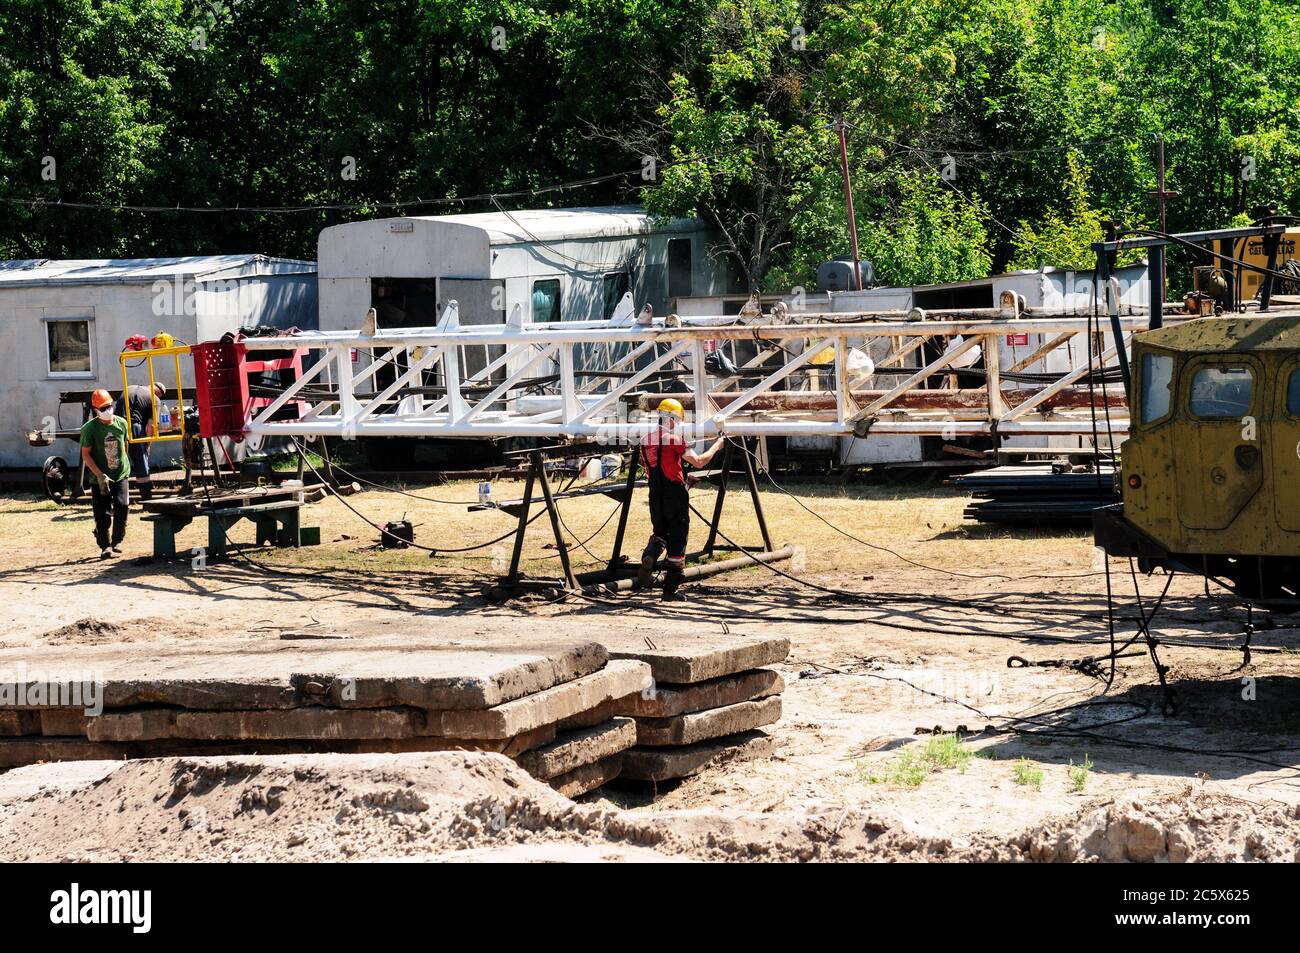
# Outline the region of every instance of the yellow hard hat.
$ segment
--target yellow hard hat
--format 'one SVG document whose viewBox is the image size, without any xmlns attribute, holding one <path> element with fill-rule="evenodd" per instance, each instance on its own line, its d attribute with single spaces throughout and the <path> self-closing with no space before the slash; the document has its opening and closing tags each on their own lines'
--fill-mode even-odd
<svg viewBox="0 0 1300 953">
<path fill-rule="evenodd" d="M 684 420 L 684 410 L 683 406 L 677 399 L 671 398 L 665 398 L 659 404 L 657 410 L 659 414 L 670 414 L 675 416 L 679 419 Z"/>
</svg>

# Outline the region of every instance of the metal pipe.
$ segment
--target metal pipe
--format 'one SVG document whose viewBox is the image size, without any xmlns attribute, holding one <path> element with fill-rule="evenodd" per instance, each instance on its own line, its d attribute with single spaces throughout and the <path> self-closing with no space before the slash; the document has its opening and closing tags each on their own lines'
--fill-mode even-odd
<svg viewBox="0 0 1300 953">
<path fill-rule="evenodd" d="M 444 426 L 433 420 L 416 421 L 366 422 L 350 427 L 340 421 L 323 421 L 319 418 L 307 423 L 288 422 L 249 424 L 247 434 L 274 436 L 302 436 L 319 435 L 349 438 L 402 436 L 476 439 L 510 437 L 587 440 L 612 445 L 643 439 L 654 427 L 638 424 L 583 425 L 502 423 L 485 426 Z M 725 433 L 736 436 L 854 436 L 854 424 L 835 421 L 785 421 L 778 419 L 754 422 L 735 417 L 725 423 Z M 890 420 L 888 408 L 865 429 L 873 434 L 936 436 L 949 435 L 989 435 L 989 420 L 966 421 L 937 418 L 930 420 Z M 998 430 L 1001 434 L 1092 434 L 1094 424 L 1087 417 L 999 421 Z M 722 432 L 709 420 L 685 424 L 682 438 L 690 442 L 716 437 Z M 1116 433 L 1128 433 L 1128 418 L 1112 417 L 1108 427 Z"/>
<path fill-rule="evenodd" d="M 769 564 L 790 559 L 794 554 L 794 547 L 790 544 L 776 550 L 752 553 L 714 563 L 689 567 L 683 571 L 683 579 L 687 581 L 705 579 L 726 572 L 753 566 L 757 564 Z M 586 594 L 595 595 L 604 592 L 630 592 L 635 588 L 636 578 L 627 578 L 582 586 L 581 591 Z"/>
<path fill-rule="evenodd" d="M 1172 234 L 1172 238 L 1168 239 L 1152 236 L 1139 236 L 1109 239 L 1093 243 L 1092 247 L 1094 251 L 1114 252 L 1127 249 L 1146 248 L 1178 244 L 1174 239 L 1192 242 L 1253 237 L 1261 237 L 1272 234 L 1280 234 L 1285 231 L 1286 226 L 1281 223 L 1261 226 L 1254 226 Z"/>
<path fill-rule="evenodd" d="M 539 331 L 530 328 L 522 332 L 502 326 L 479 325 L 454 331 L 420 329 L 363 339 L 355 332 L 303 332 L 291 338 L 257 338 L 246 342 L 250 349 L 258 347 L 278 349 L 291 342 L 297 347 L 343 350 L 355 347 L 406 348 L 418 346 L 492 344 L 509 347 L 604 342 L 711 340 L 753 340 L 780 341 L 823 337 L 836 338 L 936 335 L 995 335 L 1029 333 L 1055 333 L 1086 330 L 1085 316 L 978 321 L 905 321 L 808 323 L 781 325 L 730 325 L 713 327 L 597 328 L 568 328 Z M 1118 317 L 1121 327 L 1131 330 L 1144 330 L 1148 323 L 1140 317 Z"/>
<path fill-rule="evenodd" d="M 848 224 L 855 285 L 855 289 L 859 291 L 864 290 L 861 274 L 858 240 L 846 143 L 846 124 L 842 116 L 838 116 L 834 124 L 838 134 L 843 185 Z"/>
<path fill-rule="evenodd" d="M 899 395 L 888 406 L 888 410 L 960 410 L 987 409 L 988 393 L 984 388 L 914 390 Z M 832 411 L 837 410 L 837 393 L 830 391 L 774 391 L 755 396 L 745 405 L 748 411 Z M 1085 385 L 1075 385 L 1070 389 L 1061 391 L 1041 403 L 1042 410 L 1090 407 L 1090 394 Z M 648 412 L 655 409 L 664 397 L 674 397 L 688 410 L 694 409 L 694 395 L 683 393 L 648 393 L 637 397 L 637 409 Z M 1127 407 L 1127 400 L 1121 391 L 1104 392 L 1104 384 L 1093 388 L 1099 393 L 1092 403 L 1099 407 Z M 1002 390 L 1004 400 L 1014 405 L 1029 400 L 1047 387 Z M 889 392 L 884 390 L 853 390 L 849 396 L 859 404 L 869 404 Z M 720 408 L 725 408 L 740 395 L 735 392 L 712 392 L 709 399 Z"/>
</svg>

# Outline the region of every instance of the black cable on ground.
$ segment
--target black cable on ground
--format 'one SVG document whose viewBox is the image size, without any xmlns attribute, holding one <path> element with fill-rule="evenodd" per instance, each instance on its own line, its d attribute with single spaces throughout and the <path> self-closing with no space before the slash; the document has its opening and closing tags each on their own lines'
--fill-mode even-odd
<svg viewBox="0 0 1300 953">
<path fill-rule="evenodd" d="M 1273 761 L 1257 756 L 1268 753 L 1291 750 L 1293 745 L 1240 749 L 1191 747 L 1159 742 L 1140 741 L 1097 733 L 1097 729 L 1135 721 L 1150 714 L 1151 707 L 1123 699 L 1094 700 L 1043 712 L 1035 716 L 991 715 L 959 699 L 924 689 L 899 676 L 885 676 L 871 672 L 854 672 L 815 662 L 806 662 L 811 665 L 848 676 L 865 677 L 904 684 L 916 691 L 959 706 L 989 721 L 1005 721 L 1011 723 L 1003 730 L 1027 737 L 1044 738 L 1081 738 L 1119 746 L 1181 754 L 1208 755 L 1216 757 L 1237 759 L 1285 770 L 1295 771 L 1295 765 Z M 1136 715 L 1100 723 L 1086 728 L 1064 728 L 1042 721 L 1048 716 L 1073 712 L 1079 709 L 1107 705 L 1125 705 L 1141 709 Z M 1017 727 L 1017 723 L 1029 725 L 1031 729 Z"/>
<path fill-rule="evenodd" d="M 344 579 L 329 570 L 313 570 L 308 573 L 301 573 L 265 564 L 253 558 L 229 536 L 228 528 L 223 525 L 223 535 L 225 539 L 227 552 L 231 553 L 261 573 L 314 582 L 322 580 L 332 580 L 341 585 L 352 585 L 356 580 Z M 198 467 L 199 483 L 210 509 L 214 508 L 206 468 L 201 465 Z"/>
<path fill-rule="evenodd" d="M 997 579 L 1007 580 L 1026 579 L 1062 579 L 1085 578 L 1100 575 L 1099 571 L 1077 574 L 1042 574 L 1015 576 L 996 574 L 962 573 L 924 564 L 903 555 L 887 547 L 864 540 L 838 526 L 802 502 L 798 497 L 785 487 L 777 483 L 769 470 L 764 470 L 764 475 L 775 488 L 796 502 L 800 507 L 836 532 L 868 548 L 886 553 L 917 568 L 957 577 L 986 580 Z M 751 459 L 756 467 L 759 459 L 741 440 L 741 448 Z"/>
<path fill-rule="evenodd" d="M 260 572 L 292 578 L 313 580 L 339 578 L 327 572 L 314 570 L 308 575 L 270 566 L 254 559 L 230 538 L 227 528 L 223 527 L 228 552 L 232 552 L 238 557 Z M 361 520 L 384 535 L 387 531 L 373 523 L 335 491 L 304 455 L 304 461 L 321 482 L 321 486 Z M 517 528 L 496 539 L 461 550 L 437 550 L 412 542 L 403 541 L 407 545 L 430 553 L 431 557 L 440 553 L 470 551 L 491 545 L 515 534 Z M 213 503 L 204 466 L 200 466 L 200 482 L 210 509 Z M 491 574 L 473 567 L 463 567 L 472 573 L 493 578 Z M 300 452 L 302 448 L 293 439 Z M 534 516 L 530 523 L 538 517 Z M 545 511 L 539 511 L 538 516 Z"/>
<path fill-rule="evenodd" d="M 431 558 L 437 555 L 463 553 L 485 548 L 515 535 L 518 531 L 517 527 L 496 538 L 466 547 L 448 548 L 426 546 L 412 542 L 403 541 L 406 545 L 429 553 Z M 377 529 L 383 535 L 393 536 L 381 527 L 373 523 L 334 490 L 304 455 L 304 462 L 321 481 L 321 485 L 361 519 Z M 540 509 L 527 521 L 526 526 L 530 525 L 547 511 Z M 556 492 L 566 492 L 576 480 L 575 476 Z M 301 453 L 302 449 L 295 438 L 291 438 Z M 485 575 L 491 575 L 478 570 L 472 570 Z"/>
<path fill-rule="evenodd" d="M 1043 621 L 1039 615 L 995 605 L 976 599 L 961 599 L 953 597 L 929 596 L 916 596 L 908 598 L 898 598 L 893 601 L 922 603 L 928 605 L 948 605 L 961 608 L 977 607 L 995 613 L 1015 617 L 1027 618 L 1039 622 Z M 800 583 L 833 594 L 840 594 L 853 599 L 869 598 L 873 601 L 879 601 L 879 594 L 854 593 L 848 590 L 837 590 L 803 580 L 763 563 L 768 568 Z M 804 508 L 844 535 L 871 548 L 879 548 L 842 530 L 827 521 L 814 511 Z M 1074 578 L 1068 575 L 1059 577 L 1050 577 L 975 576 L 971 578 L 997 578 L 1011 580 L 1018 578 Z M 802 506 L 797 497 L 774 482 L 769 473 L 768 478 L 772 483 Z M 732 546 L 745 553 L 745 551 L 719 530 L 719 535 Z M 890 550 L 885 550 L 901 559 L 923 568 L 930 568 L 914 562 Z M 708 525 L 712 525 L 692 506 L 693 513 Z M 1091 613 L 1079 613 L 1076 618 L 1085 619 L 1091 617 Z M 752 453 L 746 448 L 742 447 L 743 451 L 753 457 Z M 948 574 L 963 576 L 968 574 L 950 573 Z M 936 569 L 940 573 L 949 571 Z M 1070 614 L 1064 613 L 1058 609 L 1058 614 Z"/>
<path fill-rule="evenodd" d="M 617 503 L 598 528 L 585 539 L 573 544 L 587 553 L 595 561 L 585 565 L 600 565 L 606 561 L 591 551 L 587 546 L 609 523 L 622 507 L 623 503 Z M 577 535 L 567 525 L 558 507 L 556 507 L 556 513 L 563 530 L 567 532 L 577 540 Z M 558 558 L 559 552 L 541 558 Z"/>
<path fill-rule="evenodd" d="M 396 487 L 386 486 L 361 477 L 349 471 L 331 459 L 330 464 L 332 469 L 337 471 L 354 481 L 371 486 L 385 492 L 390 492 L 421 501 L 447 505 L 471 505 L 474 500 L 454 501 L 434 498 L 412 493 Z M 294 442 L 301 454 L 306 452 L 294 438 Z"/>
<path fill-rule="evenodd" d="M 752 560 L 756 565 L 803 586 L 849 601 L 879 604 L 880 600 L 876 594 L 859 592 L 826 586 L 801 578 L 770 563 L 759 560 L 753 553 L 739 545 L 718 528 L 718 535 L 738 552 Z M 1070 639 L 1025 634 L 1018 636 L 1012 633 L 995 633 L 972 630 L 960 630 L 944 629 L 947 634 L 1016 638 L 1038 638 L 1069 643 Z M 909 626 L 905 624 L 873 619 L 872 623 L 888 627 L 928 632 L 937 631 L 934 627 Z M 691 511 L 703 523 L 712 526 L 709 520 L 688 502 Z M 978 607 L 979 603 L 971 602 L 963 605 Z M 1040 622 L 1045 620 L 1035 619 Z"/>
</svg>

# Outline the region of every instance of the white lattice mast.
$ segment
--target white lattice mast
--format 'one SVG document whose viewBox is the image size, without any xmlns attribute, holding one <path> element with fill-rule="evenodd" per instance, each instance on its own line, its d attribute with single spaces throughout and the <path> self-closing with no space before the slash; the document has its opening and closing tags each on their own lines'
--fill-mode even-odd
<svg viewBox="0 0 1300 953">
<path fill-rule="evenodd" d="M 939 320 L 922 312 L 798 313 L 789 322 L 728 316 L 654 319 L 646 310 L 633 318 L 628 295 L 611 321 L 525 325 L 516 317 L 505 325 L 460 326 L 456 302 L 449 303 L 436 327 L 386 330 L 369 325 L 358 331 L 301 332 L 289 337 L 249 338 L 242 343 L 251 351 L 292 346 L 317 352 L 299 377 L 248 422 L 249 435 L 387 436 L 473 438 L 524 437 L 622 442 L 639 438 L 657 425 L 637 398 L 675 367 L 685 366 L 683 401 L 690 409 L 686 435 L 693 440 L 724 432 L 738 436 L 764 436 L 1093 434 L 1098 413 L 1109 410 L 1108 431 L 1125 434 L 1129 419 L 1122 388 L 1094 378 L 1147 322 L 1142 317 L 1120 318 L 1123 345 L 1105 337 L 1100 355 L 1091 345 L 1050 380 L 1038 373 L 1029 388 L 1006 379 L 1096 328 L 1085 315 L 1026 315 L 1017 308 L 972 310 Z M 756 353 L 734 373 L 710 375 L 705 364 L 711 347 L 752 342 Z M 1004 335 L 1041 335 L 1045 343 L 1004 373 L 998 356 Z M 982 354 L 983 387 L 930 389 L 927 383 L 968 368 Z M 622 355 L 593 376 L 575 357 L 603 353 Z M 309 409 L 295 420 L 275 420 L 289 402 L 305 402 Z M 868 387 L 888 369 L 894 383 L 884 388 Z M 861 357 L 874 351 L 884 355 L 864 372 Z"/>
</svg>

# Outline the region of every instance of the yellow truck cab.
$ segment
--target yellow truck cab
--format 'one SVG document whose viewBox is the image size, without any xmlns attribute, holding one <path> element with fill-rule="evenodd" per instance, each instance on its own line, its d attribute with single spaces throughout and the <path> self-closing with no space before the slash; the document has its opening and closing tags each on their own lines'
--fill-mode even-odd
<svg viewBox="0 0 1300 953">
<path fill-rule="evenodd" d="M 1112 556 L 1137 556 L 1145 570 L 1159 565 L 1204 574 L 1252 600 L 1288 600 L 1300 597 L 1300 313 L 1266 317 L 1204 318 L 1139 334 L 1133 341 L 1130 434 L 1122 449 L 1121 491 L 1123 502 L 1094 513 L 1095 540 Z"/>
</svg>

